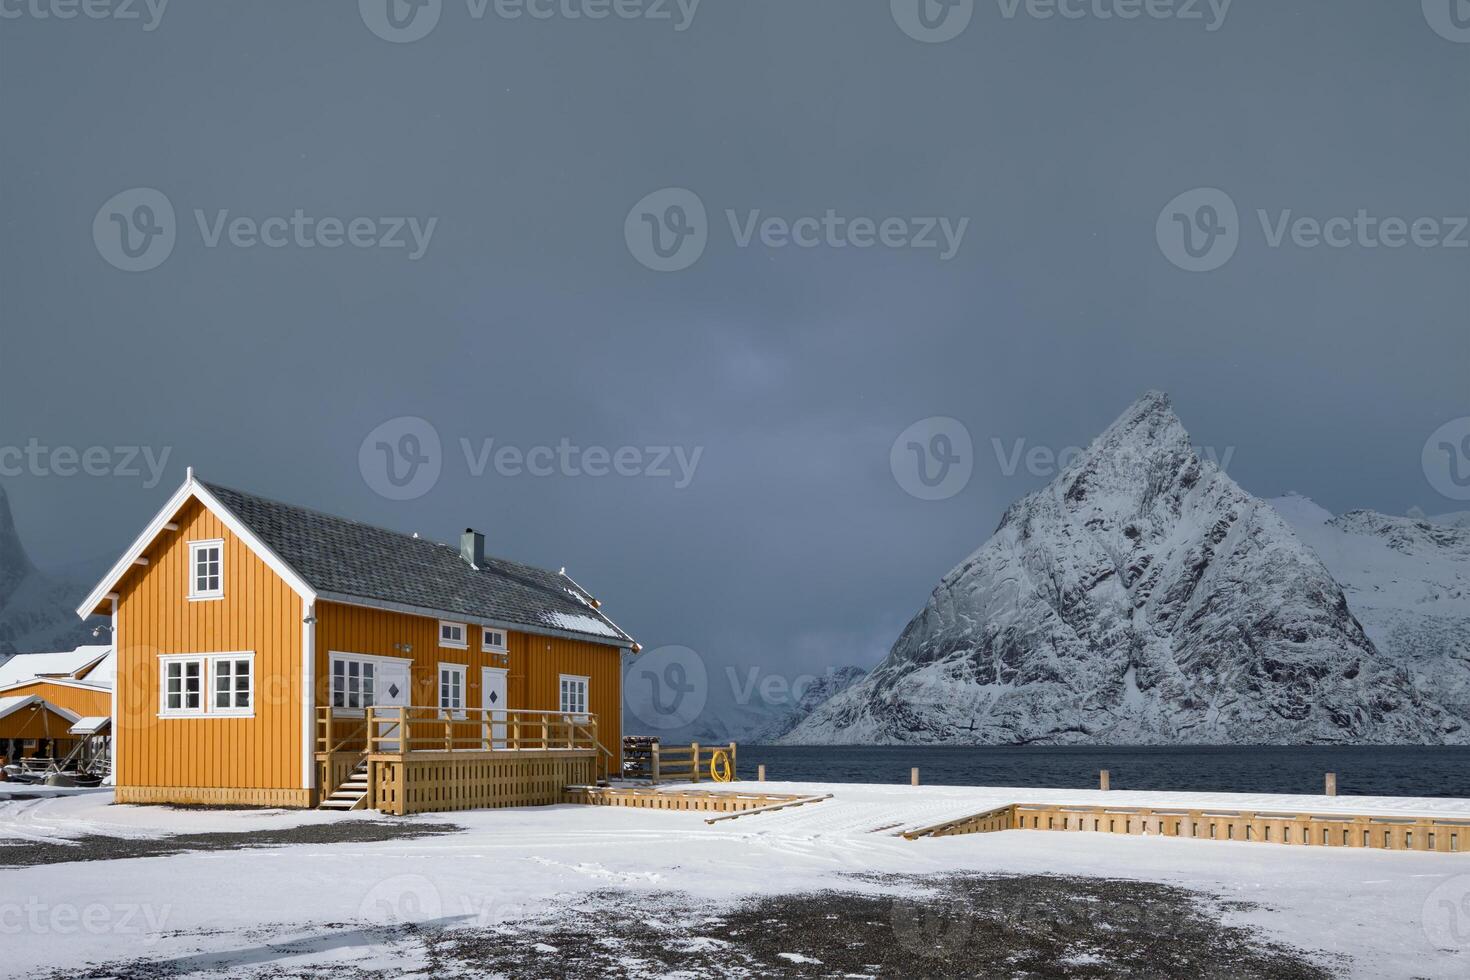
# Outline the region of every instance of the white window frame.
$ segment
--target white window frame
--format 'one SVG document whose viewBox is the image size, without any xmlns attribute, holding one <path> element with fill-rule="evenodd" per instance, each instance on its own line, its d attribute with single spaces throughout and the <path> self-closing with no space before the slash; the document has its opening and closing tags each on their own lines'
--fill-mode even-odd
<svg viewBox="0 0 1470 980">
<path fill-rule="evenodd" d="M 328 666 L 327 703 L 335 715 L 350 717 L 363 717 L 366 713 L 366 707 L 376 702 L 379 662 L 386 658 L 330 652 Z M 351 707 L 346 703 L 350 693 L 346 681 L 350 674 L 347 664 L 355 663 L 359 666 L 358 681 L 358 707 Z M 362 695 L 364 688 L 362 682 L 364 678 L 362 666 L 372 667 L 373 676 L 372 701 L 364 701 Z M 344 688 L 343 692 L 344 705 L 340 707 L 335 704 L 337 691 L 335 685 L 337 675 L 336 666 L 339 662 L 343 664 Z"/>
<path fill-rule="evenodd" d="M 254 718 L 258 686 L 254 651 L 233 651 L 217 653 L 162 654 L 158 655 L 159 687 L 158 718 Z M 215 706 L 215 689 L 218 666 L 221 661 L 248 662 L 250 706 L 220 708 Z M 200 687 L 199 694 L 200 702 L 197 707 L 184 707 L 184 673 L 189 663 L 198 664 Z M 168 706 L 169 665 L 180 664 L 180 686 L 181 706 L 173 709 Z"/>
<path fill-rule="evenodd" d="M 218 717 L 253 717 L 255 712 L 256 689 L 255 655 L 252 651 L 211 655 L 207 658 L 209 662 L 209 678 L 208 701 L 206 713 Z M 238 690 L 235 680 L 233 665 L 243 662 L 247 664 L 249 681 L 248 687 L 249 703 L 243 707 L 232 705 L 222 708 L 217 706 L 215 699 L 218 693 L 219 664 L 226 662 L 231 663 L 231 702 Z"/>
<path fill-rule="evenodd" d="M 482 652 L 499 653 L 508 653 L 508 631 L 497 627 L 481 626 L 481 644 Z M 499 645 L 489 641 L 489 635 L 493 633 L 500 637 Z"/>
<path fill-rule="evenodd" d="M 467 624 L 460 622 L 440 620 L 438 627 L 438 645 L 443 648 L 457 649 L 468 650 L 468 637 Z M 445 635 L 446 627 L 459 629 L 459 640 L 446 639 Z"/>
<path fill-rule="evenodd" d="M 225 579 L 225 562 L 224 557 L 225 543 L 222 538 L 188 541 L 189 558 L 188 565 L 188 600 L 193 601 L 205 601 L 222 599 L 224 595 Z M 198 586 L 198 569 L 199 553 L 210 548 L 218 549 L 218 583 L 216 588 L 201 590 Z"/>
<path fill-rule="evenodd" d="M 590 716 L 590 676 L 560 674 L 558 688 L 559 696 L 559 712 L 584 721 Z M 581 711 L 577 710 L 576 699 L 569 703 L 567 697 L 569 681 L 573 690 L 580 688 Z"/>
<path fill-rule="evenodd" d="M 436 698 L 442 716 L 458 719 L 467 718 L 466 705 L 467 699 L 468 665 L 448 662 L 439 662 L 436 676 Z M 453 675 L 457 680 L 458 703 L 452 703 L 446 700 L 445 691 L 445 673 Z"/>
<path fill-rule="evenodd" d="M 210 692 L 206 656 L 198 654 L 159 655 L 159 691 L 158 714 L 159 718 L 190 717 L 203 717 Z M 186 704 L 186 665 L 190 663 L 196 664 L 198 668 L 199 690 L 199 706 L 190 708 Z M 179 664 L 180 707 L 169 708 L 169 666 Z"/>
</svg>

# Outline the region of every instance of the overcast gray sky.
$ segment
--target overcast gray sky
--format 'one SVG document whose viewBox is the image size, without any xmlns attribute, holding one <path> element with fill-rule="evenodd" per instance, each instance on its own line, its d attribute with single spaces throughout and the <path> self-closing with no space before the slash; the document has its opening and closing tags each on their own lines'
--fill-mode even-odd
<svg viewBox="0 0 1470 980">
<path fill-rule="evenodd" d="M 287 2 L 132 4 L 140 18 L 54 18 L 53 0 L 2 0 L 0 45 L 0 445 L 169 449 L 160 486 L 141 476 L 60 476 L 31 466 L 1 478 L 32 556 L 51 567 L 115 557 L 193 464 L 204 478 L 447 541 L 474 524 L 499 554 L 570 571 L 645 645 L 686 644 L 715 660 L 802 670 L 876 661 L 944 572 L 987 537 L 1007 503 L 1050 478 L 1045 466 L 1010 468 L 995 452 L 1083 445 L 1145 389 L 1166 388 L 1197 443 L 1231 455 L 1231 475 L 1262 496 L 1297 488 L 1331 509 L 1465 510 L 1430 483 L 1420 452 L 1437 426 L 1470 415 L 1466 231 L 1470 38 L 1448 6 L 1375 0 L 1259 0 L 1144 5 L 1123 0 L 1069 0 L 1063 8 L 984 0 L 949 11 L 930 2 L 926 28 L 911 0 L 711 0 L 659 17 L 570 18 L 612 5 L 566 0 L 514 19 L 472 0 L 410 5 Z M 908 426 L 935 415 L 961 421 L 974 446 L 969 480 L 939 501 L 909 493 L 890 465 L 890 448 Z M 677 447 L 698 463 L 688 484 L 655 466 L 659 452 L 622 455 L 626 476 L 571 475 L 472 465 L 488 438 L 494 447 Z M 438 479 L 399 490 L 371 467 L 378 447 L 430 457 L 416 426 L 388 420 L 423 418 L 439 438 Z M 1320 246 L 1296 218 L 1356 217 L 1369 217 Z M 1168 237 L 1180 220 L 1222 243 L 1193 259 Z M 768 219 L 826 218 L 792 246 Z M 676 252 L 677 271 L 654 271 L 650 227 Z M 1419 220 L 1418 239 L 1391 249 L 1374 237 Z M 1239 219 L 1208 209 L 1197 188 L 1222 190 Z"/>
</svg>

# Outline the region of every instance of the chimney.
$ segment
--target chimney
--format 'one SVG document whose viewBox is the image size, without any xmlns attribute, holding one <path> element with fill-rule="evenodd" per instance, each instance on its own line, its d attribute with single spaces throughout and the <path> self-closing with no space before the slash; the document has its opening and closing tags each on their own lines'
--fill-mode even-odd
<svg viewBox="0 0 1470 980">
<path fill-rule="evenodd" d="M 485 563 L 485 539 L 483 534 L 473 529 L 466 529 L 461 536 L 461 555 L 464 560 L 477 568 L 483 567 Z"/>
</svg>

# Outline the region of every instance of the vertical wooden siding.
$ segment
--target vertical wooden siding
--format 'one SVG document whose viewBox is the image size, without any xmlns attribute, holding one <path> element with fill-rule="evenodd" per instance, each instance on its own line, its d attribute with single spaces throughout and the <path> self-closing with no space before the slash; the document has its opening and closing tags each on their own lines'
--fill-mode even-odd
<svg viewBox="0 0 1470 980">
<path fill-rule="evenodd" d="M 85 717 L 107 717 L 111 711 L 111 691 L 72 687 L 42 680 L 38 680 L 7 689 L 1 696 L 7 698 L 37 695 L 51 704 L 68 710 Z"/>
<path fill-rule="evenodd" d="M 303 610 L 300 598 L 211 512 L 191 500 L 175 519 L 180 530 L 164 532 L 145 554 L 150 564 L 136 568 L 120 584 L 118 689 L 118 787 L 190 787 L 256 789 L 299 789 L 301 785 L 301 655 Z M 251 718 L 159 718 L 159 654 L 255 652 L 255 716 Z M 215 601 L 188 601 L 188 541 L 224 539 L 224 598 Z"/>
<path fill-rule="evenodd" d="M 465 708 L 483 708 L 481 667 L 508 667 L 507 685 L 508 709 L 557 711 L 560 707 L 560 674 L 589 677 L 589 711 L 599 716 L 599 741 L 616 754 L 620 741 L 621 670 L 619 649 L 602 644 L 507 631 L 508 663 L 481 650 L 479 627 L 470 625 L 466 651 L 438 645 L 438 619 L 321 601 L 318 605 L 316 676 L 318 705 L 329 704 L 329 652 L 336 652 L 411 659 L 412 706 L 438 706 L 438 664 L 451 663 L 467 665 Z M 408 644 L 410 653 L 394 648 L 397 644 Z"/>
</svg>

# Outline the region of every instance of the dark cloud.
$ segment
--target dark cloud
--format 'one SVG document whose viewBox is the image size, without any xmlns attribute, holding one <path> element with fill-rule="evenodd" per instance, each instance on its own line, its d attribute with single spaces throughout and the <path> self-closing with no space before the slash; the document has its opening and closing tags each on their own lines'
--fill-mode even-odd
<svg viewBox="0 0 1470 980">
<path fill-rule="evenodd" d="M 1045 481 L 1045 473 L 1004 474 L 994 447 L 1082 445 L 1146 388 L 1168 388 L 1199 444 L 1235 449 L 1231 473 L 1257 494 L 1297 488 L 1330 507 L 1455 509 L 1428 486 L 1418 460 L 1425 437 L 1446 419 L 1466 414 L 1466 250 L 1269 247 L 1255 214 L 1445 216 L 1466 213 L 1464 97 L 1469 46 L 1438 36 L 1412 2 L 1234 3 L 1219 30 L 1182 20 L 1039 20 L 981 1 L 965 34 L 940 45 L 911 41 L 877 0 L 704 0 L 687 31 L 652 20 L 474 19 L 464 0 L 445 0 L 437 27 L 413 44 L 380 41 L 347 3 L 170 4 L 154 31 L 122 20 L 0 20 L 0 276 L 0 444 L 173 447 L 164 486 L 144 490 L 141 479 L 19 476 L 5 480 L 33 556 L 53 566 L 118 552 L 191 464 L 213 480 L 448 540 L 469 523 L 487 529 L 493 551 L 571 571 L 645 644 L 683 643 L 715 658 L 810 669 L 875 658 L 940 575 L 987 536 L 1008 502 Z M 703 448 L 692 485 L 678 490 L 668 478 L 471 477 L 458 440 L 515 445 Z M 949 262 L 927 249 L 737 247 L 724 212 L 794 220 L 832 210 L 849 218 L 969 218 L 961 249 Z M 193 211 L 216 216 L 439 219 L 422 259 L 392 248 L 205 247 Z M 1224 188 L 1241 210 L 1242 242 L 1216 272 L 1184 273 L 1161 255 L 1154 222 L 1169 198 L 1195 187 Z M 974 437 L 974 476 L 961 494 L 936 503 L 908 496 L 889 473 L 889 446 L 909 424 L 933 415 L 960 419 Z M 103 201 L 134 186 L 160 189 L 178 210 L 178 243 L 158 269 L 124 274 L 100 257 L 90 230 Z M 665 186 L 693 189 L 709 210 L 709 245 L 689 270 L 648 272 L 624 245 L 624 220 L 637 200 Z M 370 429 L 398 415 L 429 419 L 444 442 L 443 475 L 429 494 L 404 502 L 378 496 L 359 474 L 358 448 Z"/>
</svg>

